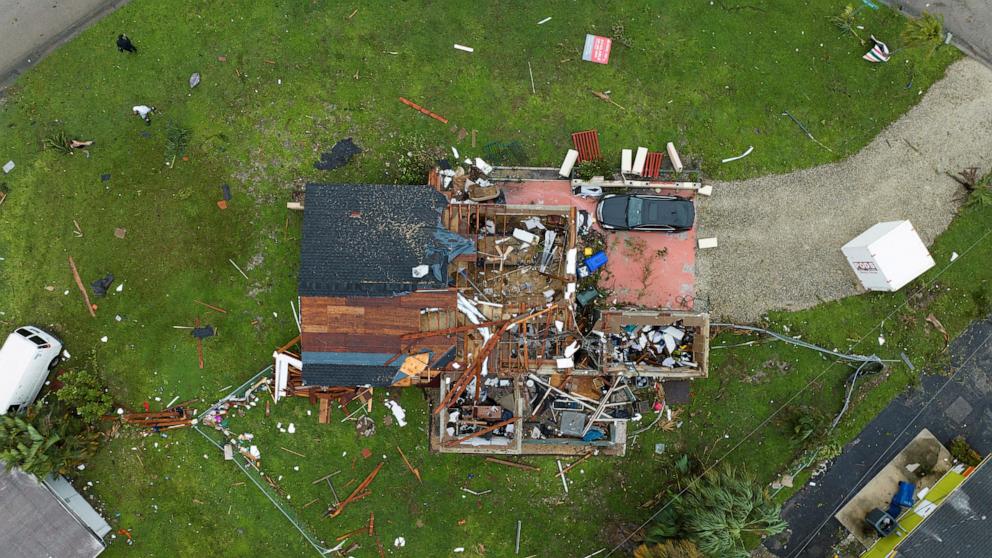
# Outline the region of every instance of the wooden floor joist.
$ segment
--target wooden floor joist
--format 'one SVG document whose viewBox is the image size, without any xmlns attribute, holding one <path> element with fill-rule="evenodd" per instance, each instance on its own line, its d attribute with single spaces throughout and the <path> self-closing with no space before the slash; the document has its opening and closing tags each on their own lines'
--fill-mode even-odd
<svg viewBox="0 0 992 558">
<path fill-rule="evenodd" d="M 325 424 L 329 423 L 331 410 L 330 407 L 330 399 L 323 398 L 319 400 L 318 424 Z"/>
</svg>

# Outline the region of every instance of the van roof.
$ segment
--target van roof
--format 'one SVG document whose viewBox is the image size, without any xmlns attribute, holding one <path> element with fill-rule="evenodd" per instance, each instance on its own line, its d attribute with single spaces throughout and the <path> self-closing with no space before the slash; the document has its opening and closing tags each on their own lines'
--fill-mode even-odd
<svg viewBox="0 0 992 558">
<path fill-rule="evenodd" d="M 21 370 L 29 364 L 38 349 L 36 345 L 22 336 L 16 333 L 11 333 L 7 338 L 0 350 L 0 370 Z M 10 378 L 0 377 L 5 384 Z"/>
<path fill-rule="evenodd" d="M 5 413 L 16 394 L 22 382 L 24 371 L 28 370 L 37 348 L 33 343 L 19 334 L 13 332 L 7 338 L 0 350 L 0 412 Z"/>
</svg>

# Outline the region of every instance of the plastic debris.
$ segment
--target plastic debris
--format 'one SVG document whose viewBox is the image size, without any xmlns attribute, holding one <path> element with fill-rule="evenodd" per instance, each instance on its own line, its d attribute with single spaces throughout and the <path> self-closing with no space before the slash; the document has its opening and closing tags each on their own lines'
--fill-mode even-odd
<svg viewBox="0 0 992 558">
<path fill-rule="evenodd" d="M 406 414 L 405 411 L 399 404 L 392 400 L 385 400 L 385 406 L 390 409 L 397 422 L 400 427 L 404 427 L 407 423 L 405 419 Z"/>
</svg>

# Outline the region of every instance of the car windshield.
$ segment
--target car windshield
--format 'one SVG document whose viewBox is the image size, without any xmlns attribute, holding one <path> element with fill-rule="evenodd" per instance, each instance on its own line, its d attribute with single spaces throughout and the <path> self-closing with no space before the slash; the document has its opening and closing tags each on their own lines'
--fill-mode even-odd
<svg viewBox="0 0 992 558">
<path fill-rule="evenodd" d="M 628 227 L 634 227 L 642 223 L 642 212 L 644 203 L 642 199 L 634 197 L 630 197 L 628 200 L 627 215 Z"/>
</svg>

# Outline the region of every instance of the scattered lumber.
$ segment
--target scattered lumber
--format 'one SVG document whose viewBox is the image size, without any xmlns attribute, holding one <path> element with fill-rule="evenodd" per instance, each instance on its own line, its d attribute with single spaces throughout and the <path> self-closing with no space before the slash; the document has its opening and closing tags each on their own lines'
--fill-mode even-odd
<svg viewBox="0 0 992 558">
<path fill-rule="evenodd" d="M 340 542 L 344 540 L 352 537 L 361 533 L 366 530 L 365 526 L 356 529 L 348 532 L 339 536 L 335 540 L 335 542 Z"/>
<path fill-rule="evenodd" d="M 330 399 L 322 398 L 319 400 L 318 423 L 321 424 L 325 424 L 329 423 L 330 417 Z"/>
<path fill-rule="evenodd" d="M 128 413 L 119 416 L 123 422 L 141 427 L 161 430 L 191 425 L 195 417 L 188 405 L 196 401 L 195 399 L 158 412 Z M 106 415 L 104 420 L 115 420 L 119 415 Z"/>
<path fill-rule="evenodd" d="M 366 478 L 363 482 L 359 484 L 351 494 L 337 505 L 329 508 L 326 516 L 332 517 L 336 517 L 341 514 L 347 505 L 370 495 L 371 491 L 366 490 L 375 478 L 383 466 L 384 462 L 380 462 Z"/>
</svg>

